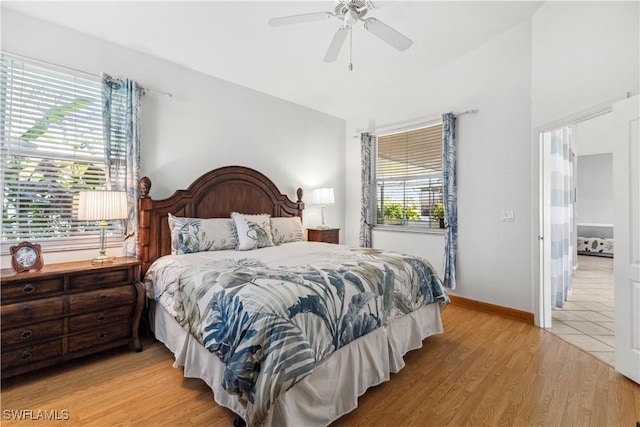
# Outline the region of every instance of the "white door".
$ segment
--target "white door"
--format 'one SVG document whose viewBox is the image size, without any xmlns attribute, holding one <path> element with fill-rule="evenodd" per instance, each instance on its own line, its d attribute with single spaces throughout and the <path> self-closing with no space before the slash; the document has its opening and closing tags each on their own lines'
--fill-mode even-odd
<svg viewBox="0 0 640 427">
<path fill-rule="evenodd" d="M 640 385 L 640 96 L 635 96 L 613 105 L 613 126 L 614 132 L 612 136 L 613 150 L 614 218 L 614 281 L 615 305 L 615 369 Z"/>
</svg>

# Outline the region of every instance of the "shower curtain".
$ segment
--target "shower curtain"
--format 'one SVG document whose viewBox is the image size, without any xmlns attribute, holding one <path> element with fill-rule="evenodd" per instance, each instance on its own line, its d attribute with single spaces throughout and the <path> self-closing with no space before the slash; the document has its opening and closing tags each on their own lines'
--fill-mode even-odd
<svg viewBox="0 0 640 427">
<path fill-rule="evenodd" d="M 575 200 L 574 181 L 574 154 L 572 148 L 572 127 L 564 127 L 547 133 L 550 152 L 549 172 L 550 194 L 549 216 L 550 228 L 550 266 L 552 307 L 562 308 L 571 290 L 572 274 L 574 263 L 574 249 L 575 245 L 574 226 L 574 204 Z"/>
</svg>

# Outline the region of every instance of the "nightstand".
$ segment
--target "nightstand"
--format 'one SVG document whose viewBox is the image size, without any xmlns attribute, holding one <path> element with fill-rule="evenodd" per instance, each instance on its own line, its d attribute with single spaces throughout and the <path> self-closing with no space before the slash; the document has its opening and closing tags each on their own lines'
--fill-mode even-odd
<svg viewBox="0 0 640 427">
<path fill-rule="evenodd" d="M 328 243 L 339 244 L 339 228 L 307 228 L 308 236 L 308 241 L 323 242 Z"/>
<path fill-rule="evenodd" d="M 8 377 L 118 346 L 129 344 L 137 351 L 143 350 L 137 333 L 144 301 L 143 285 L 140 281 L 141 260 L 123 257 L 102 265 L 92 265 L 90 260 L 77 262 L 50 264 L 38 271 L 16 273 L 11 269 L 2 269 L 0 286 L 1 296 L 1 359 L 2 377 Z"/>
</svg>

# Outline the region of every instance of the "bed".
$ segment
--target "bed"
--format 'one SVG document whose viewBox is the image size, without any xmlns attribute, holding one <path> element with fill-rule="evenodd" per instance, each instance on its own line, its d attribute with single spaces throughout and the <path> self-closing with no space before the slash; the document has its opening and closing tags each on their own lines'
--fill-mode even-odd
<svg viewBox="0 0 640 427">
<path fill-rule="evenodd" d="M 614 255 L 613 224 L 603 224 L 593 223 L 585 224 L 577 223 L 577 254 L 582 255 L 599 256 L 612 258 Z"/>
<path fill-rule="evenodd" d="M 301 222 L 304 206 L 300 188 L 295 202 L 281 192 L 270 179 L 258 171 L 240 166 L 229 166 L 210 171 L 167 199 L 153 200 L 150 196 L 151 181 L 146 177 L 140 180 L 139 221 L 139 251 L 149 304 L 150 323 L 155 337 L 174 353 L 176 367 L 183 367 L 185 376 L 203 379 L 212 390 L 215 402 L 233 411 L 249 425 L 326 425 L 357 407 L 357 399 L 370 387 L 388 380 L 404 366 L 403 355 L 419 347 L 427 336 L 443 332 L 440 314 L 449 299 L 432 267 L 426 260 L 392 252 L 305 241 Z"/>
</svg>

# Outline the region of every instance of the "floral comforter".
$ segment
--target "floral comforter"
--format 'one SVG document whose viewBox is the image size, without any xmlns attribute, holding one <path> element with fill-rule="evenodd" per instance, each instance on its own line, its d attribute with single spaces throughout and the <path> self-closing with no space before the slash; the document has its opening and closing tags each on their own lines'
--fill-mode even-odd
<svg viewBox="0 0 640 427">
<path fill-rule="evenodd" d="M 238 394 L 246 409 L 246 421 L 249 426 L 262 424 L 275 399 L 312 372 L 315 364 L 336 350 L 393 319 L 427 304 L 439 302 L 444 306 L 450 301 L 435 271 L 426 260 L 396 253 L 369 249 L 359 249 L 316 243 L 300 242 L 246 252 L 225 251 L 169 256 L 157 260 L 148 271 L 144 280 L 148 295 L 159 303 L 206 348 L 217 355 L 226 365 L 223 387 L 230 393 Z"/>
</svg>

